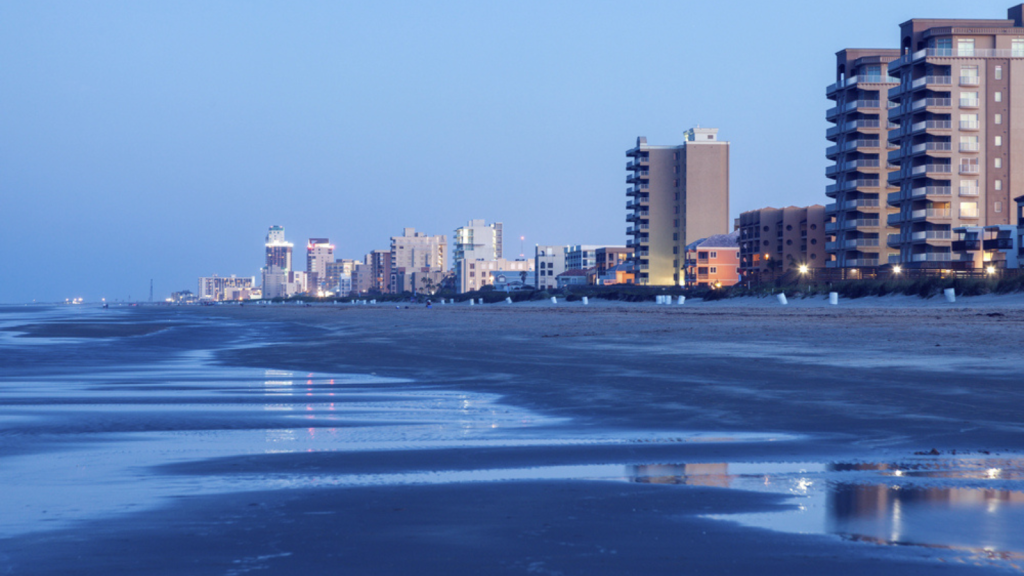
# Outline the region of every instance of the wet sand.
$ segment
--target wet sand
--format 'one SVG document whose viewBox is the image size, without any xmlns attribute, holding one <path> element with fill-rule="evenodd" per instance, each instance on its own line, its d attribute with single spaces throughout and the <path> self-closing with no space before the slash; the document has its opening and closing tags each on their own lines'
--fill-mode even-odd
<svg viewBox="0 0 1024 576">
<path fill-rule="evenodd" d="M 557 306 L 357 307 L 246 307 L 185 308 L 168 313 L 179 319 L 216 317 L 240 325 L 260 323 L 268 344 L 221 351 L 216 360 L 225 364 L 304 372 L 349 373 L 413 379 L 415 389 L 500 394 L 504 403 L 563 420 L 559 433 L 636 435 L 632 431 L 697 432 L 722 441 L 746 433 L 796 437 L 779 442 L 631 442 L 627 444 L 254 454 L 186 461 L 152 468 L 151 473 L 184 478 L 281 474 L 323 479 L 323 487 L 182 497 L 156 509 L 120 515 L 79 528 L 36 533 L 0 541 L 0 572 L 35 574 L 243 574 L 247 573 L 458 574 L 899 574 L 1019 571 L 1020 556 L 909 545 L 882 545 L 817 534 L 800 535 L 748 527 L 702 516 L 793 509 L 785 495 L 716 488 L 716 482 L 686 481 L 680 486 L 633 481 L 545 480 L 422 483 L 332 488 L 329 478 L 341 474 L 378 475 L 613 463 L 641 465 L 729 462 L 787 462 L 917 458 L 923 459 L 1002 452 L 1018 458 L 1024 445 L 1024 394 L 1020 376 L 1024 363 L 1024 309 L 969 307 L 814 309 L 721 306 L 661 308 L 651 305 Z M 382 394 L 410 384 L 375 385 Z M 1020 490 L 1014 480 L 1000 486 Z"/>
</svg>

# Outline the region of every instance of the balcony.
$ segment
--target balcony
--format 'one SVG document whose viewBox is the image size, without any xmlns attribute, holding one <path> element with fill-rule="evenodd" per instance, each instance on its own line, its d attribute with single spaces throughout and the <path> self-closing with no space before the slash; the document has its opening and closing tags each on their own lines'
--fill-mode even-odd
<svg viewBox="0 0 1024 576">
<path fill-rule="evenodd" d="M 915 220 L 924 219 L 947 219 L 951 218 L 951 209 L 919 209 L 911 212 L 911 218 Z"/>
<path fill-rule="evenodd" d="M 982 245 L 982 241 L 978 239 L 973 239 L 969 240 L 956 240 L 951 243 L 951 250 L 955 252 L 974 251 L 981 250 Z"/>
<path fill-rule="evenodd" d="M 1013 245 L 1014 243 L 1013 238 L 996 238 L 992 239 L 985 239 L 983 242 L 983 246 L 984 250 L 1011 250 L 1015 247 Z"/>
<path fill-rule="evenodd" d="M 976 121 L 959 121 L 959 128 L 962 130 L 968 130 L 975 131 L 980 129 L 980 123 Z"/>
<path fill-rule="evenodd" d="M 913 254 L 911 257 L 912 262 L 947 262 L 951 261 L 951 253 L 935 252 L 928 252 L 930 253 Z"/>
<path fill-rule="evenodd" d="M 862 258 L 858 259 L 846 259 L 846 267 L 850 268 L 857 267 L 875 267 L 879 265 L 879 259 L 875 258 Z"/>
<path fill-rule="evenodd" d="M 929 121 L 924 121 L 915 123 L 911 125 L 911 132 L 915 133 L 926 130 L 952 130 L 952 121 L 944 120 L 931 120 Z"/>
<path fill-rule="evenodd" d="M 840 89 L 853 86 L 858 84 L 871 83 L 875 83 L 898 84 L 900 79 L 889 76 L 873 75 L 863 76 L 859 75 L 849 77 L 827 86 L 826 93 L 828 94 Z"/>
<path fill-rule="evenodd" d="M 959 174 L 980 174 L 980 164 L 959 164 Z"/>
<path fill-rule="evenodd" d="M 825 243 L 825 250 L 831 252 L 831 251 L 835 251 L 838 247 L 839 242 L 831 241 Z"/>
<path fill-rule="evenodd" d="M 948 230 L 931 230 L 927 231 L 911 232 L 911 240 L 916 241 L 939 240 L 951 240 L 952 233 Z"/>
<path fill-rule="evenodd" d="M 825 224 L 825 231 L 828 232 L 834 232 L 838 230 L 839 230 L 839 223 L 835 222 L 829 222 Z"/>
<path fill-rule="evenodd" d="M 952 107 L 952 99 L 948 98 L 925 98 L 913 102 L 911 106 L 911 110 L 916 111 L 923 108 L 930 107 Z"/>
<path fill-rule="evenodd" d="M 887 215 L 886 221 L 888 226 L 898 226 L 903 219 L 901 212 Z"/>
<path fill-rule="evenodd" d="M 643 166 L 649 166 L 649 156 L 645 156 L 639 157 L 639 156 L 634 159 L 626 163 L 626 170 L 634 170 Z"/>
<path fill-rule="evenodd" d="M 911 85 L 912 89 L 916 89 L 929 85 L 952 86 L 952 76 L 926 76 L 912 81 Z"/>
<path fill-rule="evenodd" d="M 975 75 L 969 75 L 967 76 L 959 76 L 959 86 L 980 86 L 980 77 Z"/>
<path fill-rule="evenodd" d="M 960 98 L 959 103 L 959 108 L 978 108 L 980 105 L 980 100 L 975 98 Z"/>
<path fill-rule="evenodd" d="M 980 145 L 976 142 L 970 143 L 961 142 L 959 145 L 959 152 L 978 152 L 980 149 Z"/>
<path fill-rule="evenodd" d="M 959 186 L 959 196 L 976 197 L 980 195 L 980 188 L 973 186 Z"/>
<path fill-rule="evenodd" d="M 912 168 L 911 172 L 914 176 L 930 173 L 947 174 L 952 173 L 952 166 L 949 164 L 928 164 L 924 165 L 918 166 Z"/>
<path fill-rule="evenodd" d="M 845 248 L 850 249 L 873 247 L 879 247 L 879 239 L 875 238 L 859 238 L 857 239 L 847 240 L 844 245 Z"/>
<path fill-rule="evenodd" d="M 846 230 L 861 228 L 878 227 L 880 223 L 880 220 L 876 218 L 862 218 L 860 219 L 848 220 L 843 223 L 842 228 Z"/>
<path fill-rule="evenodd" d="M 950 142 L 928 142 L 915 145 L 911 148 L 911 154 L 918 154 L 928 152 L 951 152 L 952 146 Z"/>
<path fill-rule="evenodd" d="M 963 207 L 961 207 L 959 213 L 959 219 L 979 219 L 979 212 L 977 208 L 970 209 L 966 209 Z"/>
<path fill-rule="evenodd" d="M 919 198 L 929 196 L 951 196 L 951 192 L 952 188 L 949 186 L 926 186 L 912 189 L 910 196 L 912 198 Z"/>
<path fill-rule="evenodd" d="M 961 51 L 951 48 L 926 48 L 913 53 L 911 57 L 911 61 L 916 61 L 923 58 L 932 57 L 987 58 L 1024 58 L 1024 50 L 1016 49 L 974 49 Z M 904 56 L 897 61 L 902 61 L 907 56 Z M 890 67 L 893 67 L 893 63 L 890 63 Z"/>
<path fill-rule="evenodd" d="M 887 245 L 894 248 L 899 246 L 901 242 L 902 236 L 901 234 L 887 234 Z"/>
</svg>

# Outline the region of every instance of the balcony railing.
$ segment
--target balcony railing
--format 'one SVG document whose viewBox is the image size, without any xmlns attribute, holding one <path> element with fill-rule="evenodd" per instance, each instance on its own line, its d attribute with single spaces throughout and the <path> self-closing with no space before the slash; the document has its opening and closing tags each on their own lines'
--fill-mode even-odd
<svg viewBox="0 0 1024 576">
<path fill-rule="evenodd" d="M 915 219 L 924 218 L 951 218 L 951 209 L 921 209 L 919 210 L 915 210 L 911 212 L 911 217 Z"/>
<path fill-rule="evenodd" d="M 960 98 L 959 102 L 959 106 L 963 108 L 974 108 L 979 107 L 980 100 L 975 98 Z"/>
<path fill-rule="evenodd" d="M 951 195 L 951 186 L 926 186 L 912 189 L 910 197 L 915 198 L 930 195 L 936 195 L 947 196 Z"/>
<path fill-rule="evenodd" d="M 959 211 L 959 217 L 962 219 L 979 219 L 979 212 L 976 207 L 972 208 L 964 208 L 962 205 Z"/>
<path fill-rule="evenodd" d="M 952 106 L 952 98 L 926 98 L 920 100 L 914 101 L 911 106 L 911 109 L 916 111 L 921 108 L 928 107 L 948 107 Z"/>
<path fill-rule="evenodd" d="M 980 192 L 979 188 L 975 186 L 959 186 L 959 196 L 979 196 Z"/>
<path fill-rule="evenodd" d="M 974 49 L 961 51 L 951 48 L 926 48 L 913 53 L 912 56 L 912 62 L 927 57 L 954 57 L 977 58 L 1024 58 L 1024 50 L 1016 49 Z M 906 63 L 906 55 L 895 62 Z M 894 62 L 889 65 L 895 67 Z"/>
<path fill-rule="evenodd" d="M 930 84 L 939 85 L 952 85 L 952 76 L 926 76 L 913 81 L 911 85 L 913 89 Z"/>
<path fill-rule="evenodd" d="M 960 86 L 976 86 L 980 85 L 980 77 L 975 75 L 969 75 L 967 76 L 960 76 L 959 81 Z"/>
<path fill-rule="evenodd" d="M 928 231 L 913 232 L 911 235 L 911 240 L 926 240 L 930 239 L 947 240 L 951 239 L 951 231 L 947 230 L 932 230 Z"/>
<path fill-rule="evenodd" d="M 916 175 L 928 173 L 952 173 L 952 166 L 949 164 L 927 164 L 925 165 L 917 166 L 912 168 L 912 174 Z"/>
<path fill-rule="evenodd" d="M 947 262 L 951 261 L 951 253 L 936 253 L 931 253 L 914 254 L 910 256 L 913 262 Z"/>
<path fill-rule="evenodd" d="M 961 130 L 978 130 L 980 126 L 979 127 L 979 122 L 975 121 L 960 121 L 959 126 Z"/>
<path fill-rule="evenodd" d="M 953 150 L 950 142 L 927 142 L 921 144 L 915 145 L 911 148 L 912 153 L 919 153 L 927 151 L 939 151 L 944 152 Z"/>
<path fill-rule="evenodd" d="M 959 164 L 959 174 L 976 174 L 980 173 L 980 164 Z"/>
<path fill-rule="evenodd" d="M 875 247 L 879 246 L 879 239 L 875 238 L 860 238 L 858 239 L 848 240 L 844 243 L 846 248 Z"/>
</svg>

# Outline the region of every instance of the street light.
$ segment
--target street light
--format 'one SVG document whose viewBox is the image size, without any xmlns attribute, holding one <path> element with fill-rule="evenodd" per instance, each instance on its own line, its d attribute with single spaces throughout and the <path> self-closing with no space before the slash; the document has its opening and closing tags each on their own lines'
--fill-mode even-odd
<svg viewBox="0 0 1024 576">
<path fill-rule="evenodd" d="M 897 265 L 894 265 L 892 269 L 894 274 L 898 274 L 900 273 L 902 269 L 901 266 Z"/>
<path fill-rule="evenodd" d="M 809 267 L 806 265 L 801 265 L 800 264 L 799 269 L 800 274 L 807 274 Z"/>
<path fill-rule="evenodd" d="M 994 275 L 996 271 L 996 267 L 994 265 L 990 265 L 986 268 L 987 274 L 992 275 Z"/>
</svg>

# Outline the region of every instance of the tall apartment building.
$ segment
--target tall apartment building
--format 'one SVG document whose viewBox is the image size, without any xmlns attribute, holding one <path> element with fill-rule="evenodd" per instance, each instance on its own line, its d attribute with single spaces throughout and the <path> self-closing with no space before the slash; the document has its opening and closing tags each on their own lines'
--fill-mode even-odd
<svg viewBox="0 0 1024 576">
<path fill-rule="evenodd" d="M 534 267 L 536 272 L 536 286 L 537 290 L 553 289 L 557 287 L 557 276 L 566 270 L 566 254 L 568 247 L 562 246 L 551 246 L 537 245 L 535 249 Z"/>
<path fill-rule="evenodd" d="M 483 219 L 469 220 L 467 225 L 456 229 L 454 233 L 453 248 L 453 260 L 467 259 L 472 260 L 495 260 L 503 257 L 503 225 L 499 222 L 487 225 Z"/>
<path fill-rule="evenodd" d="M 369 280 L 366 284 L 365 292 L 387 293 L 390 289 L 390 281 L 392 269 L 392 252 L 389 250 L 374 250 L 366 255 L 364 261 L 369 273 Z"/>
<path fill-rule="evenodd" d="M 284 226 L 271 226 L 266 237 L 265 246 L 265 265 L 262 269 L 262 298 L 273 298 L 290 296 L 289 290 L 295 287 L 291 281 L 293 244 L 286 241 Z"/>
<path fill-rule="evenodd" d="M 447 255 L 447 237 L 443 235 L 433 236 L 417 232 L 412 228 L 403 228 L 403 236 L 391 237 L 391 268 L 388 281 L 388 291 L 392 293 L 413 292 L 420 288 L 414 281 L 414 273 L 418 273 L 424 278 L 429 277 L 433 281 L 442 278 L 446 269 Z"/>
<path fill-rule="evenodd" d="M 826 119 L 835 124 L 826 131 L 826 138 L 835 144 L 827 148 L 826 156 L 835 163 L 826 169 L 826 176 L 836 182 L 826 187 L 826 195 L 836 200 L 825 207 L 829 220 L 825 229 L 830 234 L 828 267 L 852 268 L 885 265 L 896 251 L 887 246 L 885 234 L 887 214 L 896 210 L 887 208 L 887 194 L 892 191 L 887 175 L 895 169 L 888 162 L 889 136 L 898 126 L 888 119 L 889 89 L 897 85 L 898 80 L 888 75 L 888 64 L 900 57 L 899 50 L 869 49 L 845 49 L 836 54 L 836 82 L 826 88 L 827 97 L 836 103 L 826 113 Z"/>
<path fill-rule="evenodd" d="M 1017 224 L 1010 200 L 1011 191 L 1024 187 L 1024 130 L 1011 130 L 1011 126 L 1024 110 L 1024 4 L 1010 8 L 1006 20 L 912 19 L 900 25 L 900 57 L 889 65 L 890 74 L 898 78 L 900 83 L 888 92 L 894 107 L 889 110 L 889 119 L 901 127 L 889 136 L 900 148 L 889 154 L 889 161 L 900 168 L 889 175 L 889 182 L 900 190 L 889 195 L 888 203 L 900 211 L 887 219 L 894 232 L 887 237 L 889 246 L 899 251 L 899 262 L 909 268 L 967 268 L 973 265 L 973 259 L 955 260 L 951 248 L 954 228 Z"/>
<path fill-rule="evenodd" d="M 356 264 L 355 260 L 345 259 L 338 259 L 333 262 L 326 263 L 326 277 L 324 282 L 325 290 L 332 292 L 339 296 L 348 296 L 354 289 L 353 275 Z"/>
<path fill-rule="evenodd" d="M 827 249 L 825 228 L 826 210 L 821 204 L 806 207 L 766 208 L 741 213 L 737 223 L 739 238 L 740 271 L 744 278 L 754 280 L 778 277 L 786 272 L 804 265 L 813 268 L 824 267 L 827 259 Z"/>
<path fill-rule="evenodd" d="M 684 144 L 676 146 L 649 145 L 644 137 L 638 137 L 636 146 L 625 153 L 631 159 L 627 164 L 627 198 L 628 221 L 627 235 L 631 237 L 626 246 L 634 248 L 636 283 L 648 285 L 678 285 L 684 278 L 684 251 L 687 244 L 697 239 L 729 232 L 729 143 L 717 140 L 718 129 L 693 128 L 686 133 Z"/>
<path fill-rule="evenodd" d="M 327 238 L 310 238 L 307 244 L 306 273 L 308 286 L 310 293 L 329 290 L 328 284 L 327 267 L 334 261 L 334 247 Z"/>
</svg>

